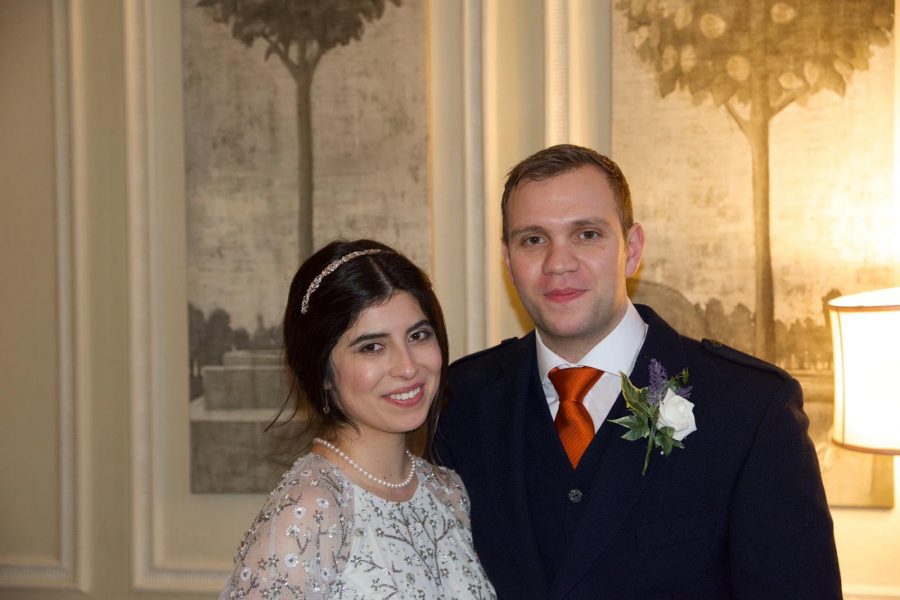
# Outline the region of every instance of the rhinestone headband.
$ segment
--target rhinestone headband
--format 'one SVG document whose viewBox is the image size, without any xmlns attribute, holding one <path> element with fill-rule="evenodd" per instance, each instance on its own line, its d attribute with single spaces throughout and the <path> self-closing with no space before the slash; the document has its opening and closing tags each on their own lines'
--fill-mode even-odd
<svg viewBox="0 0 900 600">
<path fill-rule="evenodd" d="M 368 249 L 349 253 L 330 263 L 324 268 L 322 272 L 313 279 L 304 296 L 301 305 L 301 314 L 306 314 L 308 311 L 310 298 L 314 291 L 318 289 L 323 279 L 327 276 L 332 273 L 345 263 L 358 257 L 380 253 L 385 251 L 380 249 Z"/>
</svg>

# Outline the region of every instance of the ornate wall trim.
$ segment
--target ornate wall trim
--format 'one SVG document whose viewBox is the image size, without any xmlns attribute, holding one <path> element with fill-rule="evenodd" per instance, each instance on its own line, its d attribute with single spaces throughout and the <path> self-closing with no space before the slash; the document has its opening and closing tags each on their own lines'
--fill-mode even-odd
<svg viewBox="0 0 900 600">
<path fill-rule="evenodd" d="M 160 124 L 156 95 L 159 85 L 157 63 L 155 5 L 138 0 L 130 0 L 125 3 L 127 164 L 129 239 L 129 271 L 132 468 L 132 577 L 134 587 L 139 590 L 196 591 L 219 591 L 227 574 L 226 570 L 203 565 L 181 564 L 167 560 L 159 541 L 164 522 L 160 507 L 155 500 L 161 467 L 158 463 L 157 443 L 160 435 L 160 417 L 164 402 L 161 360 L 166 340 L 162 339 L 162 303 L 167 287 L 160 265 L 163 248 L 162 229 L 166 224 L 158 217 L 159 193 Z"/>
<path fill-rule="evenodd" d="M 545 0 L 544 5 L 545 18 L 544 22 L 545 38 L 544 42 L 545 56 L 544 64 L 545 72 L 545 146 L 569 142 L 570 84 L 570 11 L 569 0 Z"/>
<path fill-rule="evenodd" d="M 466 321 L 466 353 L 482 350 L 486 344 L 488 327 L 485 308 L 487 251 L 485 197 L 484 81 L 485 73 L 483 67 L 484 23 L 482 0 L 466 0 L 463 10 L 464 92 L 463 96 L 464 108 L 465 155 L 464 159 L 465 181 Z"/>
<path fill-rule="evenodd" d="M 83 340 L 83 323 L 76 299 L 80 299 L 81 265 L 77 260 L 82 249 L 75 229 L 84 209 L 84 197 L 73 184 L 72 167 L 79 161 L 72 151 L 73 141 L 71 110 L 75 91 L 70 83 L 72 62 L 77 59 L 77 45 L 80 41 L 72 7 L 67 0 L 51 0 L 54 134 L 57 288 L 58 355 L 57 360 L 59 432 L 57 441 L 60 495 L 58 499 L 59 537 L 57 556 L 50 558 L 5 556 L 0 564 L 0 587 L 29 587 L 84 590 L 87 582 L 86 510 L 84 481 L 87 477 L 83 410 L 80 404 L 82 382 L 76 379 L 76 373 L 86 373 L 86 368 L 75 358 L 84 356 L 75 345 Z"/>
</svg>

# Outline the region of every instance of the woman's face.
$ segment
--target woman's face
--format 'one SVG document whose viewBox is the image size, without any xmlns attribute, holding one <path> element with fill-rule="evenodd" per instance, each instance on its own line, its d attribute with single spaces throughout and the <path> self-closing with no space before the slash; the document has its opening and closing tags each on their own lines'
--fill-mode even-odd
<svg viewBox="0 0 900 600">
<path fill-rule="evenodd" d="M 331 355 L 333 374 L 333 390 L 340 406 L 351 422 L 359 428 L 362 437 L 380 433 L 401 434 L 414 430 L 424 422 L 438 387 L 442 364 L 441 352 L 433 328 L 417 302 L 408 292 L 398 292 L 385 302 L 368 308 L 361 313 L 356 323 L 339 338 Z"/>
</svg>

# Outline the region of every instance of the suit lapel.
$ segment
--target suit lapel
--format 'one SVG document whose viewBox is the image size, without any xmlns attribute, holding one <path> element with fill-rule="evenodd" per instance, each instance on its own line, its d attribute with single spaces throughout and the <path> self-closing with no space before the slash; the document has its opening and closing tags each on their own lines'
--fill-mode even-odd
<svg viewBox="0 0 900 600">
<path fill-rule="evenodd" d="M 601 559 L 611 541 L 625 523 L 632 508 L 652 480 L 656 469 L 661 467 L 658 452 L 651 456 L 646 475 L 641 475 L 647 440 L 627 441 L 621 438 L 624 428 L 606 420 L 598 432 L 602 446 L 600 462 L 585 500 L 584 519 L 569 542 L 566 557 L 554 582 L 550 598 L 562 598 L 583 577 L 595 562 Z M 669 372 L 670 376 L 679 373 L 686 365 L 678 334 L 648 308 L 638 307 L 641 316 L 649 325 L 647 337 L 640 351 L 630 378 L 638 388 L 649 385 L 649 361 L 655 357 Z M 615 419 L 629 414 L 623 398 L 620 392 L 607 419 Z"/>
<path fill-rule="evenodd" d="M 537 378 L 536 355 L 534 334 L 532 333 L 510 345 L 508 353 L 501 358 L 502 376 L 482 392 L 480 425 L 482 429 L 481 438 L 484 442 L 484 459 L 497 516 L 503 520 L 509 548 L 523 578 L 538 597 L 542 597 L 547 588 L 532 526 L 525 483 L 525 418 L 529 395 L 534 393 L 534 385 L 540 390 L 540 383 Z"/>
</svg>

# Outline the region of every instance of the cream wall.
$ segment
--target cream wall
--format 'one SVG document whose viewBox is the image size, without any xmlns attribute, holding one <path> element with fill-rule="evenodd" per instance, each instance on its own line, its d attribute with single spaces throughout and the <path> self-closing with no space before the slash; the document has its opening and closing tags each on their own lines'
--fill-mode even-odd
<svg viewBox="0 0 900 600">
<path fill-rule="evenodd" d="M 1 0 L 0 9 L 0 375 L 0 598 L 213 598 L 238 538 L 261 501 L 251 496 L 191 496 L 186 489 L 187 422 L 184 389 L 184 219 L 181 172 L 178 4 L 173 0 Z M 449 320 L 454 357 L 521 332 L 526 326 L 502 273 L 497 203 L 504 173 L 520 158 L 549 143 L 568 140 L 609 149 L 609 2 L 578 0 L 429 0 L 434 277 Z M 839 551 L 848 598 L 900 598 L 900 508 L 888 511 L 834 510 Z M 900 472 L 895 463 L 895 495 L 900 505 Z"/>
</svg>

